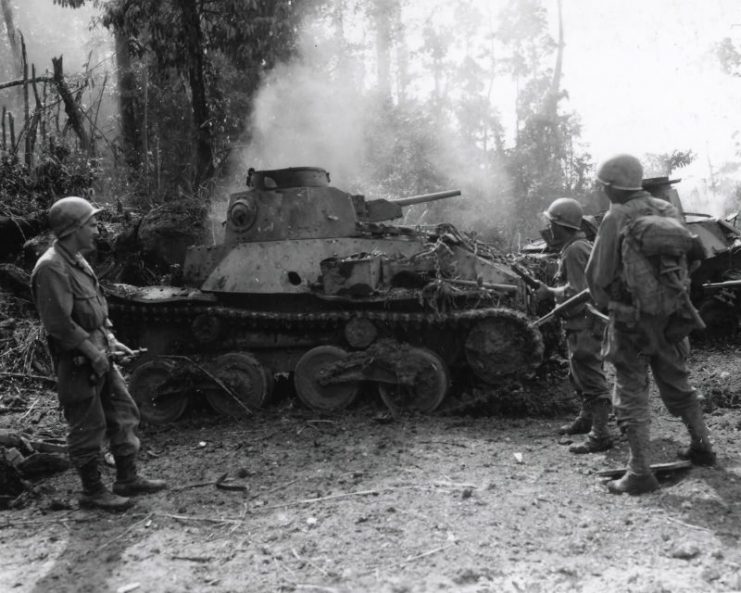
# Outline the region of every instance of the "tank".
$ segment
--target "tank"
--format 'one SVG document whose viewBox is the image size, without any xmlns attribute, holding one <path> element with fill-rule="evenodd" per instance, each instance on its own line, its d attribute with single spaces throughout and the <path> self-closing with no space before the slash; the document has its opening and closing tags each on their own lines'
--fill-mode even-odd
<svg viewBox="0 0 741 593">
<path fill-rule="evenodd" d="M 678 193 L 674 187 L 681 179 L 671 179 L 667 176 L 643 179 L 643 187 L 655 197 L 668 201 L 678 209 L 689 229 L 697 238 L 702 247 L 704 259 L 691 272 L 691 298 L 706 326 L 702 332 L 698 332 L 695 337 L 718 339 L 726 339 L 734 336 L 738 329 L 738 318 L 741 301 L 738 297 L 741 289 L 741 233 L 735 225 L 737 214 L 724 219 L 706 214 L 686 211 Z"/>
<path fill-rule="evenodd" d="M 275 375 L 290 377 L 299 399 L 315 410 L 330 412 L 347 407 L 360 395 L 378 392 L 391 409 L 410 408 L 429 413 L 439 407 L 452 385 L 474 378 L 493 385 L 509 374 L 529 373 L 542 362 L 542 338 L 526 317 L 526 287 L 501 254 L 447 224 L 407 226 L 392 222 L 402 218 L 406 206 L 459 196 L 456 190 L 393 200 L 368 200 L 331 186 L 328 172 L 310 166 L 266 171 L 251 171 L 247 189 L 229 196 L 223 243 L 188 247 L 179 280 L 164 286 L 135 287 L 121 284 L 109 287 L 110 314 L 119 335 L 148 352 L 132 372 L 129 385 L 145 419 L 153 424 L 177 420 L 193 397 L 203 395 L 218 412 L 233 416 L 250 415 L 270 401 Z"/>
</svg>

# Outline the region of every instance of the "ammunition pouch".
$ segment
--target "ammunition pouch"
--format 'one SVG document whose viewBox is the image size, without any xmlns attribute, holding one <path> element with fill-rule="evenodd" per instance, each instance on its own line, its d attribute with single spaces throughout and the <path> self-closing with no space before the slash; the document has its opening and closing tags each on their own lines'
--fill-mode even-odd
<svg viewBox="0 0 741 593">
<path fill-rule="evenodd" d="M 669 317 L 666 327 L 664 331 L 664 336 L 667 342 L 674 344 L 681 342 L 685 338 L 693 331 L 697 329 L 704 329 L 698 322 L 697 318 L 688 308 L 693 305 L 688 304 L 677 311 Z"/>
<path fill-rule="evenodd" d="M 635 328 L 639 321 L 640 317 L 640 313 L 636 307 L 615 301 L 610 301 L 608 305 L 608 310 L 615 323 L 629 330 Z"/>
</svg>

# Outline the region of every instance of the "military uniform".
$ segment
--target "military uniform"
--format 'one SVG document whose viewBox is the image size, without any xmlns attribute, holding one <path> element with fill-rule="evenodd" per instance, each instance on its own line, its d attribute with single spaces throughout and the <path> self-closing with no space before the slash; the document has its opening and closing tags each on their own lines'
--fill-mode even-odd
<svg viewBox="0 0 741 593">
<path fill-rule="evenodd" d="M 618 307 L 613 306 L 605 347 L 605 358 L 615 366 L 616 378 L 614 405 L 619 424 L 650 423 L 648 368 L 652 370 L 661 397 L 670 413 L 678 417 L 686 410 L 694 408 L 698 405 L 696 391 L 689 385 L 689 374 L 686 367 L 686 358 L 689 352 L 689 343 L 686 337 L 678 343 L 669 343 L 664 335 L 669 323 L 669 318 L 645 315 L 632 319 L 629 314 L 622 318 Z M 680 219 L 676 209 L 665 201 L 653 198 L 645 191 L 638 191 L 625 204 L 613 204 L 603 220 L 587 267 L 586 274 L 591 294 L 599 307 L 606 309 L 614 302 L 630 306 L 631 302 L 620 277 L 621 269 L 621 231 L 630 220 L 647 211 Z"/>
<path fill-rule="evenodd" d="M 605 376 L 600 352 L 603 329 L 603 323 L 590 313 L 585 306 L 580 306 L 564 318 L 564 328 L 566 332 L 570 368 L 575 386 L 582 396 L 587 407 L 597 400 L 610 401 L 610 393 Z M 571 297 L 587 288 L 585 270 L 591 251 L 591 245 L 582 232 L 578 232 L 561 250 L 559 266 L 556 278 L 557 282 L 565 284 L 564 299 Z"/>
<path fill-rule="evenodd" d="M 690 446 L 679 452 L 679 456 L 698 465 L 714 465 L 715 458 L 697 394 L 690 384 L 686 361 L 690 345 L 686 337 L 678 341 L 666 339 L 676 321 L 669 315 L 648 315 L 634 308 L 623 277 L 622 246 L 622 230 L 635 218 L 649 213 L 681 219 L 675 207 L 667 202 L 650 196 L 646 191 L 637 190 L 632 193 L 626 190 L 623 201 L 614 200 L 600 227 L 586 271 L 590 292 L 598 307 L 610 310 L 610 319 L 604 345 L 605 359 L 615 366 L 616 376 L 613 403 L 618 422 L 626 435 L 630 449 L 628 470 L 622 478 L 608 482 L 608 489 L 614 493 L 642 494 L 657 489 L 659 484 L 651 470 L 648 455 L 650 444 L 649 366 L 653 374 L 662 400 L 671 415 L 680 416 L 691 437 Z"/>
<path fill-rule="evenodd" d="M 115 457 L 134 457 L 139 449 L 139 440 L 135 433 L 140 419 L 138 408 L 129 393 L 120 373 L 114 364 L 101 378 L 95 375 L 89 361 L 76 349 L 87 339 L 103 352 L 109 353 L 110 326 L 107 304 L 94 272 L 82 255 L 69 253 L 58 241 L 39 258 L 32 274 L 31 283 L 34 299 L 43 325 L 48 335 L 50 348 L 54 357 L 59 401 L 69 426 L 68 445 L 70 460 L 78 468 L 97 458 L 106 438 Z"/>
</svg>

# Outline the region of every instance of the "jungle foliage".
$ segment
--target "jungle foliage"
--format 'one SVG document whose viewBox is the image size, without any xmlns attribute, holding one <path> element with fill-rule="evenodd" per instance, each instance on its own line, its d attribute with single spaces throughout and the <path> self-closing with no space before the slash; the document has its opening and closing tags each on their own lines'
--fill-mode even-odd
<svg viewBox="0 0 741 593">
<path fill-rule="evenodd" d="M 579 144 L 579 117 L 563 107 L 568 95 L 561 82 L 565 33 L 561 25 L 558 40 L 550 36 L 546 0 L 502 0 L 489 5 L 468 0 L 456 0 L 434 7 L 445 17 L 433 18 L 432 6 L 408 0 L 48 0 L 71 10 L 92 5 L 98 9 L 97 27 L 112 32 L 112 79 L 99 71 L 63 74 L 71 98 L 64 102 L 62 87 L 31 72 L 22 73 L 24 99 L 16 99 L 15 111 L 25 110 L 25 123 L 12 142 L 3 135 L 3 166 L 16 172 L 3 193 L 14 193 L 13 187 L 34 188 L 39 206 L 62 194 L 81 191 L 86 184 L 142 206 L 185 195 L 206 198 L 247 171 L 239 150 L 251 141 L 255 132 L 254 105 L 260 92 L 280 65 L 305 62 L 325 85 L 352 87 L 357 96 L 362 96 L 365 121 L 358 166 L 363 173 L 353 181 L 366 193 L 394 197 L 460 186 L 470 198 L 462 208 L 482 231 L 495 225 L 531 236 L 537 216 L 555 195 L 587 196 L 591 157 Z M 96 119 L 102 102 L 112 96 L 118 101 L 115 131 L 109 131 Z M 11 39 L 11 25 L 5 13 L 8 57 L 20 56 L 18 35 Z M 324 47 L 322 64 L 307 64 L 306 46 Z M 518 89 L 510 109 L 501 97 L 500 86 Z M 28 137 L 39 138 L 28 156 Z M 13 8 L 12 0 L 2 0 L 4 8 Z M 20 69 L 30 67 L 21 57 Z M 450 208 L 441 202 L 433 208 Z"/>
</svg>

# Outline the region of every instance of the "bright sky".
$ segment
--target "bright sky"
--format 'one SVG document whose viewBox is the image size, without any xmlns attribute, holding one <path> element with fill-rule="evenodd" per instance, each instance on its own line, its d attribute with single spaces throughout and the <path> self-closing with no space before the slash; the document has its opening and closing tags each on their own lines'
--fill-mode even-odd
<svg viewBox="0 0 741 593">
<path fill-rule="evenodd" d="M 735 133 L 741 129 L 741 79 L 723 74 L 714 52 L 714 46 L 727 36 L 741 41 L 741 2 L 733 0 L 563 0 L 566 48 L 564 86 L 570 93 L 570 106 L 582 116 L 583 137 L 589 144 L 597 160 L 616 151 L 627 151 L 639 154 L 691 149 L 700 156 L 692 167 L 678 172 L 687 182 L 679 186 L 681 195 L 693 176 L 702 177 L 708 174 L 708 159 L 715 169 L 734 157 Z M 555 0 L 551 0 L 555 14 Z"/>
</svg>

